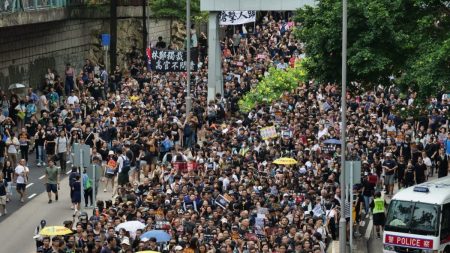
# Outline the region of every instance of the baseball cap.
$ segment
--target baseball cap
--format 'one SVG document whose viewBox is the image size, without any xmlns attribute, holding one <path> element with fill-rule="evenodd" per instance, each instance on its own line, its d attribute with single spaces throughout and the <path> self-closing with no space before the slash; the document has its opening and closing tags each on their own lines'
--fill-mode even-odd
<svg viewBox="0 0 450 253">
<path fill-rule="evenodd" d="M 129 239 L 126 237 L 122 239 L 121 244 L 131 245 L 130 244 Z"/>
</svg>

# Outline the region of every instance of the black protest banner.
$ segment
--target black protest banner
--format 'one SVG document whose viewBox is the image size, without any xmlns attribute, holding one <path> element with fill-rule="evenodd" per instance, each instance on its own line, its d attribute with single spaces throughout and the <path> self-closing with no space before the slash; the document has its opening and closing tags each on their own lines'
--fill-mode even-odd
<svg viewBox="0 0 450 253">
<path fill-rule="evenodd" d="M 171 50 L 164 50 L 152 49 L 150 58 L 151 68 L 152 71 L 161 72 L 186 72 L 186 61 L 187 55 L 185 51 Z M 197 64 L 191 59 L 191 71 L 196 72 L 197 70 Z"/>
</svg>

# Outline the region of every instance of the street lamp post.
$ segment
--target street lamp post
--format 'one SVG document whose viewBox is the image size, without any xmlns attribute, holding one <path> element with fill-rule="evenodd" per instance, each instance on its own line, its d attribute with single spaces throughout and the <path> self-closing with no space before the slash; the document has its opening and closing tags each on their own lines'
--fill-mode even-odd
<svg viewBox="0 0 450 253">
<path fill-rule="evenodd" d="M 341 100 L 341 122 L 342 120 L 341 129 L 341 173 L 340 178 L 341 200 L 341 214 L 339 222 L 339 238 L 340 252 L 346 252 L 346 231 L 345 206 L 346 180 L 345 171 L 346 149 L 346 113 L 347 109 L 346 100 L 346 83 L 347 67 L 346 63 L 347 59 L 347 0 L 343 0 L 343 7 L 342 12 L 343 16 L 342 21 L 342 70 L 341 83 L 342 87 Z M 350 214 L 351 216 L 351 209 Z M 351 250 L 351 244 L 350 247 Z"/>
<path fill-rule="evenodd" d="M 190 9 L 190 0 L 186 0 L 186 51 L 187 55 L 186 60 L 186 70 L 187 74 L 186 85 L 186 118 L 190 114 L 192 103 L 190 90 L 191 70 L 191 39 L 190 34 L 191 30 Z"/>
</svg>

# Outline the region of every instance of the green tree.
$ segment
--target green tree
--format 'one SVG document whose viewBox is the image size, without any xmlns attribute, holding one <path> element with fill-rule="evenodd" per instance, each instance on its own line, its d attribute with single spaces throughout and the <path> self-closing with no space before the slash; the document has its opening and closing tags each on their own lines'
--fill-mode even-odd
<svg viewBox="0 0 450 253">
<path fill-rule="evenodd" d="M 419 89 L 423 97 L 431 94 L 436 88 L 430 89 L 436 85 L 441 89 L 447 87 L 450 73 L 449 56 L 450 45 L 449 1 L 437 0 L 348 0 L 348 80 L 360 83 L 366 88 L 370 88 L 378 84 L 389 84 L 394 76 L 394 82 L 402 86 Z M 322 0 L 315 7 L 307 6 L 297 11 L 296 19 L 300 24 L 295 35 L 305 43 L 305 50 L 309 60 L 305 66 L 310 77 L 322 82 L 340 82 L 341 72 L 342 1 Z"/>
<path fill-rule="evenodd" d="M 264 102 L 270 103 L 279 99 L 284 92 L 291 92 L 307 80 L 306 78 L 307 74 L 304 65 L 309 59 L 305 59 L 302 61 L 296 63 L 294 67 L 290 67 L 286 69 L 278 69 L 272 66 L 269 70 L 269 75 L 263 78 L 259 83 L 243 96 L 239 103 L 239 107 L 242 112 L 248 112 L 260 104 Z"/>
<path fill-rule="evenodd" d="M 186 0 L 150 0 L 150 4 L 151 12 L 155 18 L 160 19 L 164 18 L 170 20 L 170 27 L 172 28 L 173 21 L 185 23 L 186 19 Z M 192 23 L 199 23 L 206 22 L 207 18 L 207 12 L 200 12 L 200 0 L 191 0 L 191 17 Z M 170 39 L 172 39 L 172 29 L 170 29 Z"/>
</svg>

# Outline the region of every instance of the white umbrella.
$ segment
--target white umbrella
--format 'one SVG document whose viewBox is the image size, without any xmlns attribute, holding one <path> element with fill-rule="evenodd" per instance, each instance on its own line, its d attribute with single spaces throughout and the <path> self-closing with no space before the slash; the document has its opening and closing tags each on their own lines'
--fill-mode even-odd
<svg viewBox="0 0 450 253">
<path fill-rule="evenodd" d="M 137 229 L 143 229 L 147 226 L 143 223 L 138 221 L 127 221 L 129 222 L 125 222 L 118 225 L 115 230 L 118 231 L 123 228 L 127 231 L 132 232 L 136 232 Z"/>
<path fill-rule="evenodd" d="M 27 86 L 23 84 L 19 83 L 14 83 L 16 84 L 11 84 L 8 88 L 8 90 L 19 89 L 26 88 Z"/>
</svg>

